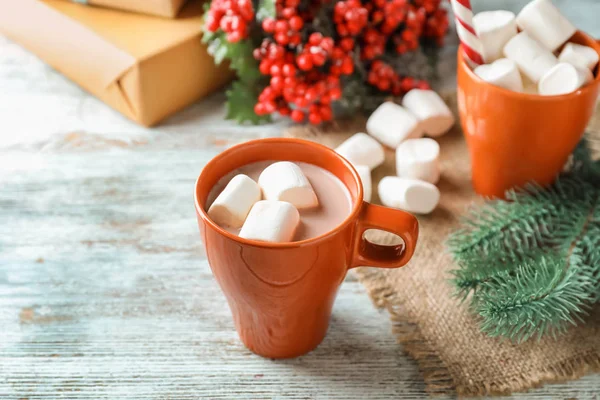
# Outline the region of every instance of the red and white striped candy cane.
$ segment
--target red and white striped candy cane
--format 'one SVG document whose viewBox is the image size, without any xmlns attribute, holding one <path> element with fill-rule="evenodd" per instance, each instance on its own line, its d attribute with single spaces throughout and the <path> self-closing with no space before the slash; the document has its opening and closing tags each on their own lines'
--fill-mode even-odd
<svg viewBox="0 0 600 400">
<path fill-rule="evenodd" d="M 482 54 L 482 45 L 473 26 L 473 12 L 471 7 L 470 0 L 451 0 L 451 2 L 455 18 L 457 32 L 464 51 L 468 58 L 476 65 L 481 65 L 485 63 Z"/>
</svg>

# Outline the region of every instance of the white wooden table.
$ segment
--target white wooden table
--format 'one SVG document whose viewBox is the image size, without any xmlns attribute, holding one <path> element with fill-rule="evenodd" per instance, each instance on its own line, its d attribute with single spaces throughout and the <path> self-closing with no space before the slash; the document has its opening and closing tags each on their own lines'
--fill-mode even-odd
<svg viewBox="0 0 600 400">
<path fill-rule="evenodd" d="M 374 308 L 361 284 L 350 273 L 339 293 L 327 338 L 315 352 L 295 360 L 273 361 L 253 355 L 239 343 L 226 303 L 210 272 L 199 240 L 192 201 L 193 182 L 204 164 L 215 154 L 237 141 L 280 134 L 283 124 L 241 128 L 223 120 L 222 93 L 184 110 L 157 129 L 143 129 L 132 124 L 77 87 L 18 46 L 0 36 L 0 399 L 31 399 L 64 398 L 93 399 L 411 399 L 427 396 L 415 363 L 405 356 L 393 336 L 387 314 Z M 598 399 L 600 376 L 594 375 L 574 382 L 549 386 L 515 398 L 561 398 Z"/>
</svg>

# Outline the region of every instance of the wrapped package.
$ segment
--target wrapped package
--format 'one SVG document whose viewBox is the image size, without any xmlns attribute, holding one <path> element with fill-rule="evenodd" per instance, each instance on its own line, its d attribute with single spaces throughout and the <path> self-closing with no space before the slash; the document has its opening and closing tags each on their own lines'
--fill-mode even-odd
<svg viewBox="0 0 600 400">
<path fill-rule="evenodd" d="M 171 18 L 176 17 L 178 13 L 186 2 L 188 0 L 65 0 L 82 4 L 103 7 L 119 9 L 134 12 L 154 15 Z"/>
<path fill-rule="evenodd" d="M 127 117 L 145 126 L 150 126 L 215 90 L 230 80 L 232 74 L 226 65 L 216 66 L 201 39 L 202 3 L 194 0 L 184 7 L 178 19 L 173 20 L 81 5 L 61 0 L 19 0 L 0 7 L 0 32 L 34 53 L 53 67 Z"/>
</svg>

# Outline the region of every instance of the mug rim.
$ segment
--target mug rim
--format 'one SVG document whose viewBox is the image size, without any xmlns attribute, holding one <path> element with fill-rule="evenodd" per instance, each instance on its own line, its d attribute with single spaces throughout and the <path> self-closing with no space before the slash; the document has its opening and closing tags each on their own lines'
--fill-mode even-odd
<svg viewBox="0 0 600 400">
<path fill-rule="evenodd" d="M 240 143 L 228 148 L 214 157 L 204 166 L 195 183 L 194 201 L 197 215 L 201 217 L 204 222 L 221 235 L 239 243 L 256 247 L 265 248 L 281 249 L 288 248 L 296 248 L 311 245 L 327 239 L 337 234 L 344 229 L 358 217 L 363 205 L 363 186 L 357 171 L 351 163 L 332 149 L 319 143 L 314 142 L 303 139 L 293 138 L 273 137 L 275 138 L 260 138 Z M 350 171 L 358 189 L 357 200 L 353 202 L 350 214 L 339 224 L 332 229 L 318 236 L 299 241 L 287 242 L 268 242 L 242 238 L 227 231 L 214 222 L 200 205 L 198 195 L 200 182 L 206 173 L 208 167 L 220 161 L 232 152 L 244 147 L 258 144 L 258 145 L 281 144 L 294 144 L 308 147 L 318 151 L 328 153 L 341 161 L 344 166 Z M 342 182 L 348 191 L 351 190 Z"/>
<path fill-rule="evenodd" d="M 470 79 L 480 85 L 487 86 L 487 90 L 495 91 L 504 96 L 521 98 L 525 100 L 540 101 L 564 101 L 582 95 L 591 90 L 593 86 L 600 84 L 600 65 L 596 67 L 599 71 L 591 82 L 579 89 L 573 92 L 564 94 L 548 96 L 543 95 L 519 92 L 512 91 L 492 84 L 484 80 L 474 73 L 474 71 L 467 63 L 464 53 L 462 44 L 460 44 L 458 50 L 458 68 L 465 70 Z M 578 35 L 586 42 L 586 46 L 590 46 L 591 43 L 595 44 L 594 49 L 600 57 L 600 44 L 593 38 L 582 31 L 577 31 L 571 38 Z"/>
</svg>

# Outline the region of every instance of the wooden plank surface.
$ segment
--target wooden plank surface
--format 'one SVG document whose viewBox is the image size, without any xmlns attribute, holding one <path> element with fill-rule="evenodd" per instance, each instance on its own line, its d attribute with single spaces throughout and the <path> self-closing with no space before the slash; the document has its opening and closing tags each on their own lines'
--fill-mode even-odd
<svg viewBox="0 0 600 400">
<path fill-rule="evenodd" d="M 181 112 L 158 129 L 150 130 L 134 126 L 17 46 L 0 36 L 0 399 L 413 399 L 427 397 L 415 363 L 404 355 L 391 333 L 391 324 L 386 313 L 374 308 L 361 284 L 350 274 L 342 286 L 336 302 L 328 335 L 322 345 L 310 354 L 294 360 L 274 361 L 257 357 L 245 349 L 238 340 L 226 304 L 206 262 L 197 231 L 192 199 L 193 183 L 205 162 L 224 148 L 239 141 L 278 134 L 284 124 L 240 128 L 223 120 L 222 95 L 218 94 Z M 514 398 L 561 398 L 598 399 L 600 375 L 593 375 L 574 382 L 548 386 Z"/>
<path fill-rule="evenodd" d="M 224 299 L 212 277 L 199 241 L 192 200 L 193 183 L 203 164 L 222 148 L 216 145 L 207 150 L 200 145 L 215 138 L 179 137 L 186 147 L 164 150 L 170 141 L 105 148 L 102 140 L 88 139 L 85 149 L 64 138 L 52 144 L 53 151 L 37 152 L 3 151 L 0 178 L 0 351 L 0 398 L 85 398 L 128 399 L 207 398 L 356 399 L 415 398 L 424 396 L 424 388 L 414 363 L 403 355 L 390 332 L 391 326 L 386 314 L 373 308 L 362 286 L 350 275 L 340 290 L 327 340 L 314 352 L 297 360 L 271 361 L 253 355 L 239 343 Z M 560 397 L 594 398 L 600 386 L 600 378 L 591 376 L 574 383 L 550 386 L 532 393 L 531 397 L 546 398 L 552 393 Z"/>
</svg>

